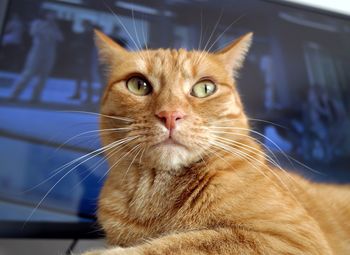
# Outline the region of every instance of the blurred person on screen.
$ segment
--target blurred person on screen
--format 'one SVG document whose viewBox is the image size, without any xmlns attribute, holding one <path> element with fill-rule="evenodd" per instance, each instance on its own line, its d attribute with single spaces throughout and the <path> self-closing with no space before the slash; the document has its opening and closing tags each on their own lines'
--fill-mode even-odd
<svg viewBox="0 0 350 255">
<path fill-rule="evenodd" d="M 37 83 L 34 88 L 31 98 L 33 102 L 39 101 L 47 79 L 55 63 L 56 57 L 57 43 L 63 41 L 62 33 L 56 23 L 56 16 L 54 12 L 48 11 L 43 11 L 43 17 L 32 21 L 29 32 L 32 39 L 32 45 L 27 54 L 26 61 L 21 75 L 14 85 L 15 89 L 12 95 L 12 99 L 16 99 L 26 88 L 32 78 L 37 77 L 38 79 Z"/>
<path fill-rule="evenodd" d="M 331 98 L 325 88 L 319 85 L 314 85 L 309 87 L 307 98 L 308 99 L 305 108 L 305 125 L 306 129 L 304 143 L 305 148 L 304 151 L 304 157 L 307 159 L 312 159 L 319 160 L 325 163 L 329 163 L 332 159 L 332 144 L 335 139 L 331 139 L 331 129 L 334 123 L 336 123 L 339 116 L 342 120 L 344 115 L 336 110 L 335 106 L 336 100 Z M 339 126 L 337 124 L 338 132 L 340 131 Z"/>
</svg>

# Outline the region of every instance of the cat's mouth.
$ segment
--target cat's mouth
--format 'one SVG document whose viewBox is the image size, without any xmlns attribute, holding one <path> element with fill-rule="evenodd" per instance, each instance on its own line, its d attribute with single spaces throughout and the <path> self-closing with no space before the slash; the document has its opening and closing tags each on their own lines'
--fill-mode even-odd
<svg viewBox="0 0 350 255">
<path fill-rule="evenodd" d="M 178 146 L 185 147 L 187 150 L 187 147 L 181 143 L 176 140 L 172 137 L 169 136 L 169 137 L 162 141 L 157 143 L 151 147 L 169 146 Z"/>
</svg>

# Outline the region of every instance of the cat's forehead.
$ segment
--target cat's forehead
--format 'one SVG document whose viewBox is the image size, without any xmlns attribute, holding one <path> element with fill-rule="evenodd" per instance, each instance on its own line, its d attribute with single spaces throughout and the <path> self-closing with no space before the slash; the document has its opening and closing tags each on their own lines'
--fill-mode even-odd
<svg viewBox="0 0 350 255">
<path fill-rule="evenodd" d="M 156 50 L 146 51 L 139 53 L 141 54 L 137 61 L 138 67 L 145 73 L 151 76 L 160 78 L 165 75 L 167 76 L 172 75 L 180 76 L 186 79 L 195 77 L 200 70 L 200 53 L 198 52 L 189 51 L 182 49 L 160 49 Z"/>
<path fill-rule="evenodd" d="M 232 75 L 225 68 L 222 62 L 212 53 L 200 51 L 188 51 L 184 49 L 159 49 L 155 50 L 146 50 L 131 53 L 129 61 L 124 62 L 122 66 L 116 67 L 115 74 L 121 77 L 130 77 L 130 75 L 139 74 L 146 77 L 154 86 L 159 87 L 175 84 L 193 84 L 200 80 L 207 79 L 224 84 L 232 84 Z"/>
</svg>

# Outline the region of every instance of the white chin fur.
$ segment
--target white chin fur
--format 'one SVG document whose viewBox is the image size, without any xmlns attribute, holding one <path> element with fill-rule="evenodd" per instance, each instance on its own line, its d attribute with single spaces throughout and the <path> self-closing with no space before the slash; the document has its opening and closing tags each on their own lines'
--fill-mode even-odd
<svg viewBox="0 0 350 255">
<path fill-rule="evenodd" d="M 181 168 L 187 165 L 191 162 L 191 153 L 185 148 L 180 146 L 172 145 L 163 145 L 158 147 L 151 151 L 150 150 L 149 158 L 153 163 L 154 161 L 154 165 L 157 169 L 166 170 L 176 170 Z"/>
</svg>

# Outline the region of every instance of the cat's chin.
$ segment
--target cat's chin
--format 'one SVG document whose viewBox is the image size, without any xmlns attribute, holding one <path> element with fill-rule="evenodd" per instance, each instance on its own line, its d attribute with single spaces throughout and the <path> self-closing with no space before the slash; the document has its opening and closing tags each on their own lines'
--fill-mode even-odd
<svg viewBox="0 0 350 255">
<path fill-rule="evenodd" d="M 155 168 L 166 171 L 179 170 L 193 162 L 191 154 L 187 147 L 178 143 L 174 142 L 167 141 L 156 145 L 152 148 L 148 156 L 149 162 L 152 162 Z"/>
</svg>

